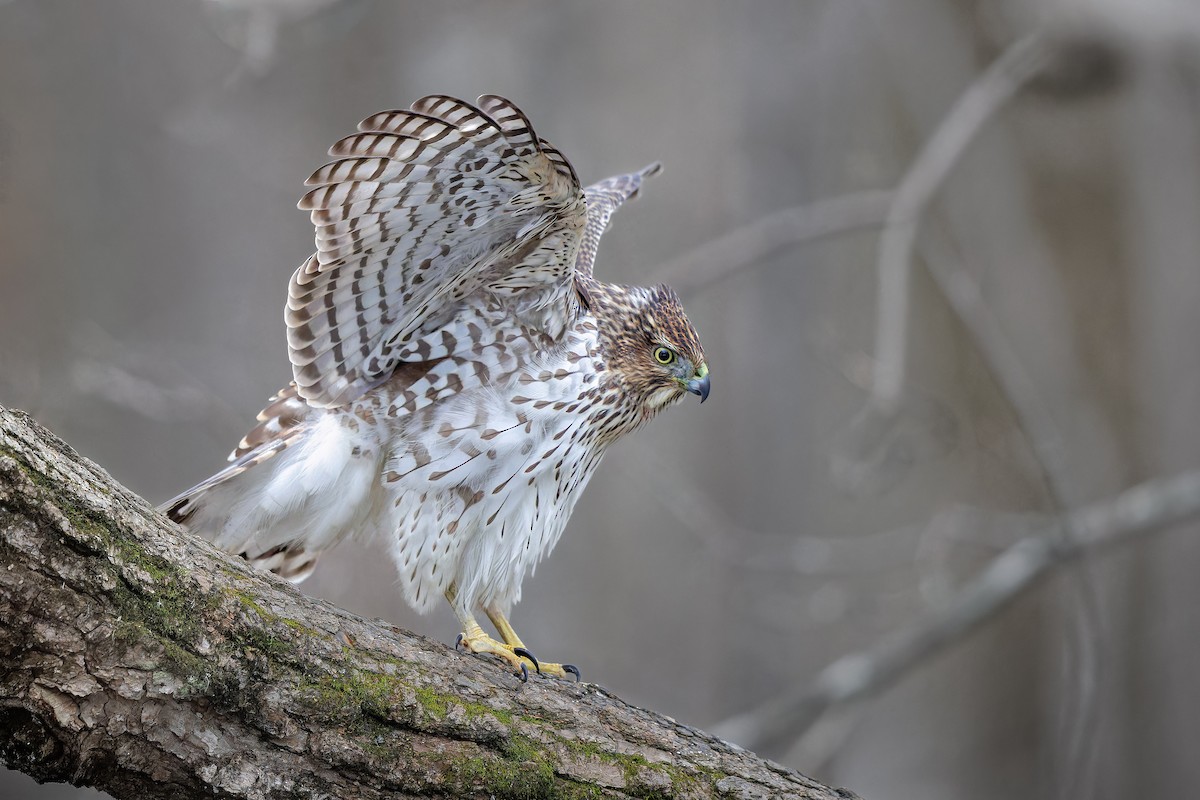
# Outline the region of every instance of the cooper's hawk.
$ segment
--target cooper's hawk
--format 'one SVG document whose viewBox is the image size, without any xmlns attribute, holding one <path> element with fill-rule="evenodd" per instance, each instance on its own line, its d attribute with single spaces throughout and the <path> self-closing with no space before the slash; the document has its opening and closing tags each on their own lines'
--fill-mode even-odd
<svg viewBox="0 0 1200 800">
<path fill-rule="evenodd" d="M 485 95 L 474 105 L 445 96 L 427 96 L 406 109 L 375 114 L 329 150 L 338 159 L 315 171 L 299 207 L 311 210 L 318 248 L 290 280 L 286 317 L 293 382 L 272 399 L 222 471 L 164 505 L 172 520 L 212 537 L 217 545 L 296 582 L 310 575 L 320 553 L 352 535 L 382 535 L 390 543 L 405 599 L 422 612 L 447 596 L 463 626 L 460 641 L 469 651 L 497 654 L 524 676 L 537 665 L 506 619 L 526 574 L 557 542 L 576 501 L 608 446 L 690 392 L 706 399 L 710 380 L 701 344 L 675 293 L 666 286 L 646 288 L 600 283 L 591 273 L 598 243 L 611 215 L 659 165 L 582 188 L 568 159 L 538 136 L 523 113 L 503 97 Z M 473 614 L 485 611 L 504 642 L 486 636 Z M 563 677 L 573 666 L 541 663 L 539 671 Z"/>
</svg>

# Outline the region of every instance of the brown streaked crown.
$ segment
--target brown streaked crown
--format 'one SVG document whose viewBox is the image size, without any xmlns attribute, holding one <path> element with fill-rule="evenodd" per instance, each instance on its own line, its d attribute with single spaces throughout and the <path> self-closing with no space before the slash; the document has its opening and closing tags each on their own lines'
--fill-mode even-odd
<svg viewBox="0 0 1200 800">
<path fill-rule="evenodd" d="M 590 304 L 599 324 L 601 353 L 609 369 L 630 399 L 630 405 L 641 405 L 661 389 L 677 390 L 680 398 L 687 392 L 679 385 L 672 369 L 655 362 L 653 354 L 656 347 L 665 346 L 675 351 L 681 361 L 687 361 L 693 371 L 706 364 L 705 357 L 697 332 L 688 319 L 678 296 L 669 286 L 660 285 L 649 288 L 592 282 L 586 287 Z"/>
</svg>

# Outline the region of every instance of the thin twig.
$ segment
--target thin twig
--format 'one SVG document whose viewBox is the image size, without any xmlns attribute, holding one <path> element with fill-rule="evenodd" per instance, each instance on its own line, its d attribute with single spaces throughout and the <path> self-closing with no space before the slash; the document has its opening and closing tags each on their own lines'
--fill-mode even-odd
<svg viewBox="0 0 1200 800">
<path fill-rule="evenodd" d="M 876 531 L 869 531 L 857 536 L 831 535 L 799 535 L 794 532 L 771 532 L 744 527 L 727 512 L 721 504 L 696 487 L 695 482 L 666 468 L 652 448 L 643 443 L 630 442 L 635 455 L 626 459 L 625 480 L 641 489 L 692 534 L 710 557 L 736 569 L 826 577 L 883 572 L 911 559 L 912 544 L 928 526 L 912 525 Z"/>
<path fill-rule="evenodd" d="M 898 186 L 889 209 L 879 247 L 877 266 L 879 276 L 877 329 L 875 350 L 877 362 L 874 376 L 873 401 L 880 409 L 891 410 L 898 406 L 904 383 L 909 284 L 917 232 L 926 211 L 952 169 L 982 128 L 1044 64 L 1046 54 L 1039 32 L 1023 38 L 1009 48 L 962 94 L 922 149 Z"/>
<path fill-rule="evenodd" d="M 1037 530 L 1015 543 L 994 560 L 950 602 L 919 623 L 880 641 L 871 649 L 842 657 L 822 671 L 812 686 L 771 701 L 756 709 L 728 719 L 714 727 L 717 734 L 752 750 L 772 753 L 803 735 L 831 707 L 874 694 L 892 684 L 919 663 L 1000 612 L 1054 568 L 1085 555 L 1131 541 L 1136 537 L 1200 515 L 1200 470 L 1140 484 L 1108 500 L 1081 508 L 1069 515 L 1069 524 L 1078 535 L 1068 538 Z"/>
<path fill-rule="evenodd" d="M 845 234 L 883 224 L 893 193 L 883 190 L 866 190 L 785 209 L 737 228 L 685 254 L 660 265 L 652 273 L 652 281 L 668 283 L 683 295 L 699 292 L 744 270 L 758 265 L 763 259 L 784 248 L 826 237 Z"/>
</svg>

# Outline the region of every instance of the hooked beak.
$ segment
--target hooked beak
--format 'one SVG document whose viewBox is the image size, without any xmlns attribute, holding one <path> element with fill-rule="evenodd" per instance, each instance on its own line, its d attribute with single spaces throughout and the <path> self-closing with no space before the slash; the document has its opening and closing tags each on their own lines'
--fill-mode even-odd
<svg viewBox="0 0 1200 800">
<path fill-rule="evenodd" d="M 710 389 L 710 380 L 707 368 L 703 366 L 697 372 L 697 376 L 685 383 L 687 391 L 700 397 L 702 403 L 706 400 L 709 395 Z"/>
</svg>

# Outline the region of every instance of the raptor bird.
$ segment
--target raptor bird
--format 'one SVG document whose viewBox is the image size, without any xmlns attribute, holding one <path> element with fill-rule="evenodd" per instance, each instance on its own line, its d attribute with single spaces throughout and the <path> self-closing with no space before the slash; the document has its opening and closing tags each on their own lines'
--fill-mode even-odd
<svg viewBox="0 0 1200 800">
<path fill-rule="evenodd" d="M 597 246 L 613 212 L 659 169 L 657 164 L 582 188 L 570 161 L 537 134 L 524 114 L 505 98 L 485 94 L 474 105 L 448 96 L 426 96 L 405 109 L 373 114 L 329 150 L 336 159 L 314 172 L 298 207 L 311 211 L 317 250 L 290 279 L 286 311 L 287 339 L 294 381 L 271 399 L 224 469 L 162 506 L 171 518 L 264 569 L 296 582 L 310 575 L 320 553 L 351 536 L 382 536 L 390 546 L 406 602 L 422 613 L 446 596 L 461 623 L 460 646 L 503 658 L 525 680 L 531 667 L 559 677 L 580 674 L 572 665 L 541 663 L 526 649 L 507 619 L 525 575 L 557 543 L 578 498 L 609 445 L 688 394 L 709 396 L 709 371 L 700 341 L 673 290 L 601 283 L 592 275 Z M 475 616 L 482 609 L 503 641 L 485 634 Z"/>
</svg>

